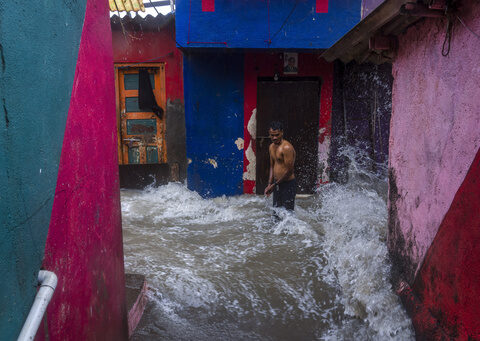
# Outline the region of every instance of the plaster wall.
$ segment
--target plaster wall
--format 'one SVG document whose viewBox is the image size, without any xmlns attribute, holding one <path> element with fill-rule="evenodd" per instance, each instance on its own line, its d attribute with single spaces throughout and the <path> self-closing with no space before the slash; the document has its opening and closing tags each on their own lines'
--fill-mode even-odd
<svg viewBox="0 0 480 341">
<path fill-rule="evenodd" d="M 184 72 L 187 155 L 189 162 L 187 176 L 188 187 L 206 197 L 212 197 L 224 195 L 236 195 L 242 192 L 243 149 L 239 147 L 239 138 L 243 138 L 243 105 L 244 101 L 243 86 L 243 54 L 235 53 L 208 51 L 210 52 L 190 52 L 184 56 Z"/>
<path fill-rule="evenodd" d="M 302 48 L 310 49 L 328 48 L 360 20 L 361 0 L 331 0 L 327 1 L 309 0 L 302 1 L 292 0 L 277 1 L 273 0 L 245 0 L 241 1 L 221 0 L 215 0 L 213 11 L 202 11 L 202 0 L 183 0 L 176 3 L 176 10 L 177 40 L 180 46 L 187 48 L 192 47 L 203 48 L 207 47 L 224 48 Z"/>
<path fill-rule="evenodd" d="M 476 37 L 456 19 L 451 41 L 450 52 L 446 58 L 441 53 L 445 35 L 446 21 L 438 19 L 427 19 L 408 29 L 405 34 L 399 37 L 399 50 L 393 66 L 394 75 L 390 137 L 390 160 L 389 239 L 389 247 L 400 276 L 411 283 L 435 237 L 442 222 L 479 149 L 480 143 L 480 68 L 478 61 L 480 46 Z M 480 32 L 480 6 L 474 1 L 465 1 L 457 14 L 473 32 Z"/>
<path fill-rule="evenodd" d="M 36 291 L 37 277 L 42 261 L 54 197 L 60 155 L 85 11 L 86 0 L 66 0 L 61 2 L 47 1 L 0 1 L 0 273 L 2 277 L 2 289 L 0 293 L 0 340 L 16 340 L 33 302 Z"/>
<path fill-rule="evenodd" d="M 77 65 L 62 149 L 57 182 L 43 265 L 45 269 L 55 272 L 58 277 L 58 285 L 47 311 L 46 320 L 39 331 L 45 340 L 128 340 L 127 315 L 125 301 L 125 286 L 118 169 L 113 62 L 108 3 L 102 0 L 88 0 L 83 28 Z"/>
</svg>

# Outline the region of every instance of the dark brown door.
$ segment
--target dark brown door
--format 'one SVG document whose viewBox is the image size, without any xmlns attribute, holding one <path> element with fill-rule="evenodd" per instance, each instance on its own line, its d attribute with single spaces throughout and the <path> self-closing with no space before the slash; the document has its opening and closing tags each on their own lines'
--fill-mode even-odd
<svg viewBox="0 0 480 341">
<path fill-rule="evenodd" d="M 294 146 L 296 152 L 295 173 L 297 180 L 297 193 L 311 193 L 315 190 L 317 178 L 318 150 L 318 132 L 320 105 L 320 82 L 315 80 L 301 80 L 285 81 L 258 81 L 257 105 L 256 174 L 256 194 L 263 194 L 268 181 L 269 169 L 269 160 L 268 149 L 270 142 L 268 135 L 268 125 L 273 120 L 282 121 L 284 128 L 284 138 Z"/>
</svg>

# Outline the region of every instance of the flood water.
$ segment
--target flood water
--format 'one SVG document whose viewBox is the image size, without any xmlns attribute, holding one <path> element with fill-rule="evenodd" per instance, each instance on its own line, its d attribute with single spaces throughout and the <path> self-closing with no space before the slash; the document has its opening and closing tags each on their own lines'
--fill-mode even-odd
<svg viewBox="0 0 480 341">
<path fill-rule="evenodd" d="M 386 182 L 384 177 L 362 170 L 360 163 L 352 157 L 350 180 L 346 185 L 332 184 L 322 186 L 318 193 L 308 198 L 298 198 L 294 215 L 282 210 L 275 211 L 281 220 L 274 219 L 270 199 L 251 195 L 205 199 L 178 183 L 142 190 L 122 190 L 122 210 L 126 272 L 147 274 L 150 290 L 150 301 L 145 318 L 133 336 L 134 340 L 414 340 L 411 323 L 389 283 L 389 265 L 386 244 Z"/>
</svg>

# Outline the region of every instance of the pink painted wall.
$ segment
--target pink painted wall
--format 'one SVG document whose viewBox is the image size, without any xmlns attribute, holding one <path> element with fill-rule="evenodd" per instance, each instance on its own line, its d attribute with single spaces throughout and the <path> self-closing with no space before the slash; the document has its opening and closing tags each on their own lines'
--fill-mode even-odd
<svg viewBox="0 0 480 341">
<path fill-rule="evenodd" d="M 464 180 L 480 145 L 480 68 L 479 63 L 480 41 L 456 20 L 450 53 L 446 58 L 440 55 L 445 35 L 445 21 L 440 19 L 426 19 L 412 27 L 403 35 L 399 37 L 399 50 L 393 66 L 394 75 L 389 157 L 390 161 L 390 196 L 389 247 L 396 261 L 404 271 L 405 279 L 411 283 L 436 235 L 457 191 Z M 472 0 L 463 2 L 458 15 L 473 31 L 480 32 L 480 6 Z"/>
<path fill-rule="evenodd" d="M 70 105 L 64 138 L 52 215 L 48 234 L 43 265 L 45 269 L 56 272 L 58 279 L 58 285 L 47 311 L 47 327 L 41 327 L 39 334 L 48 340 L 128 340 L 126 307 L 118 171 L 114 80 L 112 48 L 108 3 L 103 0 L 88 0 Z"/>
</svg>

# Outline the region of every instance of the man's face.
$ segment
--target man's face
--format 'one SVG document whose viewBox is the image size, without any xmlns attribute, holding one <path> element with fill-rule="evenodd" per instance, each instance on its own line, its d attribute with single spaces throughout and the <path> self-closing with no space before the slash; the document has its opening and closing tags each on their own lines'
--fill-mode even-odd
<svg viewBox="0 0 480 341">
<path fill-rule="evenodd" d="M 281 130 L 277 130 L 269 129 L 269 134 L 270 138 L 274 144 L 280 144 L 282 141 L 283 135 L 283 131 Z"/>
</svg>

